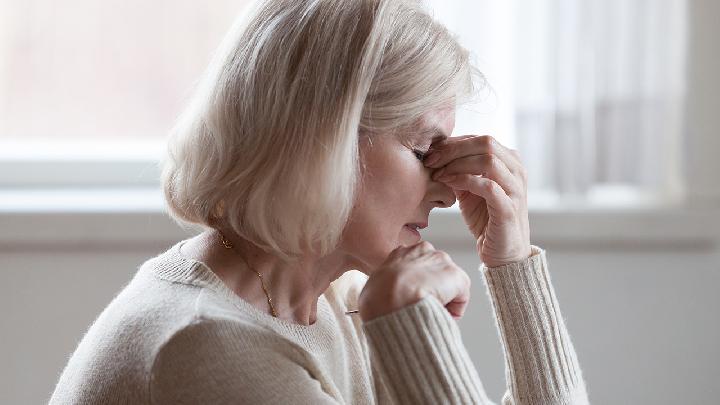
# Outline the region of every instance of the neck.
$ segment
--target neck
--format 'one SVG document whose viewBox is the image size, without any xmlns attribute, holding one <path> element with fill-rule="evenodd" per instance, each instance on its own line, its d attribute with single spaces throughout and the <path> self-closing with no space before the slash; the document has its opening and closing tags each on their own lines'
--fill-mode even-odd
<svg viewBox="0 0 720 405">
<path fill-rule="evenodd" d="M 216 231 L 207 231 L 205 237 L 212 241 L 209 245 L 222 265 L 210 266 L 213 270 L 235 293 L 251 302 L 265 312 L 270 313 L 269 305 L 260 280 L 255 271 L 260 273 L 279 318 L 302 325 L 313 325 L 317 318 L 317 301 L 334 280 L 341 276 L 346 271 L 355 267 L 351 256 L 339 251 L 320 258 L 307 256 L 291 263 L 285 262 L 227 231 L 222 233 L 232 246 L 232 250 L 224 248 L 221 242 L 220 234 Z"/>
</svg>

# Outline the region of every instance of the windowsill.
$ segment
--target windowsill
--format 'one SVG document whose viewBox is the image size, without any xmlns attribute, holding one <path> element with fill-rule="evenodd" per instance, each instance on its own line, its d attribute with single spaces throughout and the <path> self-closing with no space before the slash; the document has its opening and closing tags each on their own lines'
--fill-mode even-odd
<svg viewBox="0 0 720 405">
<path fill-rule="evenodd" d="M 0 190 L 0 251 L 21 249 L 64 246 L 101 247 L 121 246 L 127 248 L 165 245 L 196 233 L 197 229 L 184 230 L 172 221 L 164 211 L 161 190 L 154 188 L 125 188 L 72 191 L 34 190 Z M 537 202 L 534 206 L 531 199 L 530 217 L 531 243 L 545 247 L 579 249 L 652 249 L 713 250 L 720 244 L 720 209 L 690 209 L 680 206 L 613 207 L 594 205 L 563 205 Z M 456 206 L 449 209 L 434 210 L 430 218 L 430 226 L 422 232 L 425 239 L 473 246 L 473 241 Z"/>
</svg>

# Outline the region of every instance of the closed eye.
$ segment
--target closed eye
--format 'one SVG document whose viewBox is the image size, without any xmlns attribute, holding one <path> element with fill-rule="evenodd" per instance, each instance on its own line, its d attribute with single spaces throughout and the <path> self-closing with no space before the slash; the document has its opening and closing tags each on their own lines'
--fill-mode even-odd
<svg viewBox="0 0 720 405">
<path fill-rule="evenodd" d="M 423 160 L 425 156 L 426 152 L 421 151 L 416 149 L 414 149 L 413 152 L 416 156 L 419 159 L 417 160 L 423 161 Z"/>
</svg>

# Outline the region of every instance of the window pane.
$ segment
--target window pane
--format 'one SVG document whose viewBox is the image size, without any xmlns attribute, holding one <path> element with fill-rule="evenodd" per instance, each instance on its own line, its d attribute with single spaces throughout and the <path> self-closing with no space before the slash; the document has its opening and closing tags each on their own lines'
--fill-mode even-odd
<svg viewBox="0 0 720 405">
<path fill-rule="evenodd" d="M 0 136 L 4 142 L 51 141 L 60 145 L 75 140 L 106 144 L 163 139 L 190 93 L 192 86 L 208 63 L 211 54 L 231 25 L 235 17 L 247 4 L 246 0 L 179 1 L 97 0 L 7 0 L 0 3 Z"/>
</svg>

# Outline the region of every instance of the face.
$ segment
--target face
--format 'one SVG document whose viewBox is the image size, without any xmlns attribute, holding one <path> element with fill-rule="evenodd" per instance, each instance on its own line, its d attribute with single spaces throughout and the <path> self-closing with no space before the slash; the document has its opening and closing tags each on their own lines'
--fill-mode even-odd
<svg viewBox="0 0 720 405">
<path fill-rule="evenodd" d="M 432 144 L 451 134 L 455 123 L 455 107 L 436 109 L 424 115 L 420 121 L 407 130 L 401 136 L 388 134 L 376 135 L 370 140 L 362 136 L 360 144 L 361 162 L 364 166 L 362 181 L 349 223 L 344 230 L 342 249 L 358 262 L 358 269 L 368 274 L 383 262 L 392 250 L 398 247 L 411 245 L 421 240 L 421 236 L 410 228 L 408 224 L 428 225 L 429 212 L 435 207 L 448 207 L 454 204 L 455 196 L 451 188 L 442 183 L 433 181 L 431 175 L 433 170 L 424 166 L 422 156 Z"/>
</svg>

